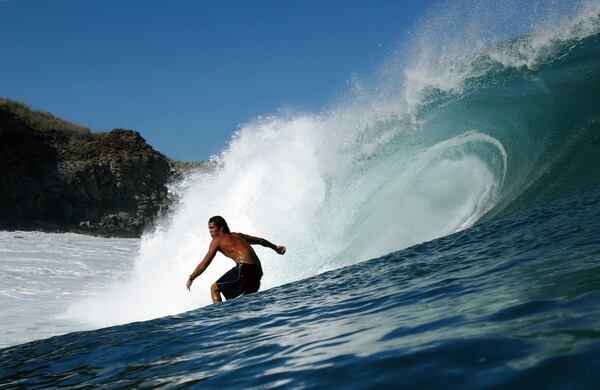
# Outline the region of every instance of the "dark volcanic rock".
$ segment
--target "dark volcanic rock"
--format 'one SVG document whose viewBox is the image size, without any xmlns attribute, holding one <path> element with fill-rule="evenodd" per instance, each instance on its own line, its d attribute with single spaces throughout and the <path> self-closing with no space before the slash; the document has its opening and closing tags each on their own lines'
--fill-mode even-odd
<svg viewBox="0 0 600 390">
<path fill-rule="evenodd" d="M 112 236 L 139 236 L 169 204 L 166 184 L 172 175 L 171 161 L 151 147 L 137 132 L 117 129 L 107 133 L 72 134 L 57 130 L 42 131 L 34 130 L 14 114 L 0 107 L 0 229 L 35 229 L 61 231 L 75 231 Z"/>
</svg>

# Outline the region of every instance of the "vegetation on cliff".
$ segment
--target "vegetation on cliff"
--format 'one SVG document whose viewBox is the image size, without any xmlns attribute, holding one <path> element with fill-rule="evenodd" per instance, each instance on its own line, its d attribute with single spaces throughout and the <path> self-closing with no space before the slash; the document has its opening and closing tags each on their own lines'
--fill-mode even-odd
<svg viewBox="0 0 600 390">
<path fill-rule="evenodd" d="M 56 117 L 50 113 L 31 109 L 30 106 L 24 103 L 2 98 L 0 98 L 0 108 L 12 114 L 21 120 L 32 129 L 43 132 L 52 131 L 59 131 L 69 134 L 85 136 L 94 136 L 89 128 L 84 126 L 78 125 Z"/>
</svg>

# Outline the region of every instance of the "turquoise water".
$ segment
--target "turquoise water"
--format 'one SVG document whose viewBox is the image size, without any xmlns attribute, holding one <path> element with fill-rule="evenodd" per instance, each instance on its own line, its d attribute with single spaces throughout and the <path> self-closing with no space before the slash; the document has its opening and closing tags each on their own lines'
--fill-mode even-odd
<svg viewBox="0 0 600 390">
<path fill-rule="evenodd" d="M 197 188 L 243 181 L 227 168 L 251 161 L 271 176 L 305 179 L 293 192 L 283 192 L 288 210 L 266 193 L 278 193 L 263 176 L 251 177 L 262 185 L 254 193 L 248 184 L 236 199 L 247 216 L 268 216 L 272 224 L 296 226 L 294 238 L 283 229 L 277 233 L 299 244 L 289 245 L 291 260 L 276 266 L 265 260 L 265 288 L 260 293 L 197 309 L 138 323 L 119 313 L 121 325 L 49 338 L 0 350 L 0 388 L 102 385 L 111 388 L 138 386 L 268 388 L 342 387 L 489 388 L 596 388 L 600 386 L 600 247 L 600 45 L 598 13 L 589 12 L 580 18 L 543 34 L 534 33 L 498 43 L 453 63 L 461 83 L 446 81 L 418 88 L 418 105 L 410 107 L 411 84 L 406 82 L 403 106 L 357 124 L 339 127 L 343 114 L 321 120 L 302 118 L 287 122 L 279 133 L 273 120 L 245 127 L 224 156 L 225 167 L 213 177 L 200 179 Z M 113 306 L 135 311 L 146 304 L 144 315 L 155 315 L 161 305 L 174 306 L 184 300 L 164 292 L 182 290 L 187 272 L 195 266 L 184 254 L 167 263 L 163 254 L 156 259 L 143 253 L 175 245 L 186 251 L 198 219 L 185 202 L 171 224 L 143 242 L 139 265 L 158 270 L 166 281 L 173 275 L 173 287 L 115 289 L 102 307 L 84 318 L 110 317 Z M 342 130 L 362 128 L 332 153 L 311 147 L 312 129 L 334 123 Z M 252 146 L 258 133 L 261 146 L 282 140 L 295 148 L 283 158 L 268 151 L 258 156 Z M 135 283 L 151 282 L 163 287 L 151 274 L 139 273 Z M 75 307 L 74 319 L 91 304 L 88 300 Z M 280 167 L 293 170 L 286 176 L 276 175 Z M 272 215 L 256 205 L 280 209 Z M 318 171 L 323 181 L 309 181 Z M 136 302 L 126 291 L 142 296 Z M 285 165 L 297 158 L 301 165 Z"/>
</svg>

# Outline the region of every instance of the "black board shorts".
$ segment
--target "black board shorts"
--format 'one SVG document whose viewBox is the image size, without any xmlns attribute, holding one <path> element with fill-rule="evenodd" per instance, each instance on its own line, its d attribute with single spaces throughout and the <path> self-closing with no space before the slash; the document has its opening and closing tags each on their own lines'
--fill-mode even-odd
<svg viewBox="0 0 600 390">
<path fill-rule="evenodd" d="M 226 299 L 231 299 L 243 295 L 253 293 L 258 291 L 260 287 L 260 281 L 263 274 L 261 266 L 253 264 L 238 263 L 235 267 L 225 273 L 222 277 L 218 279 L 216 283 L 220 293 L 222 293 Z"/>
</svg>

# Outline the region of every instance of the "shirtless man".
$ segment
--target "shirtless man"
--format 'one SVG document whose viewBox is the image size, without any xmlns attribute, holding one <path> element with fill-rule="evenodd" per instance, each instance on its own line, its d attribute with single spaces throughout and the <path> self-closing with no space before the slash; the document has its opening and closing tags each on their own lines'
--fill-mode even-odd
<svg viewBox="0 0 600 390">
<path fill-rule="evenodd" d="M 221 292 L 227 300 L 241 295 L 257 292 L 260 287 L 260 280 L 263 274 L 260 262 L 255 252 L 251 246 L 257 244 L 270 248 L 283 256 L 287 249 L 283 246 L 277 246 L 264 239 L 239 233 L 231 233 L 225 219 L 220 216 L 215 216 L 209 219 L 208 226 L 212 239 L 207 253 L 189 277 L 186 286 L 189 290 L 195 278 L 201 275 L 209 265 L 218 251 L 237 262 L 236 266 L 227 272 L 211 286 L 211 295 L 213 303 L 222 302 Z"/>
</svg>

